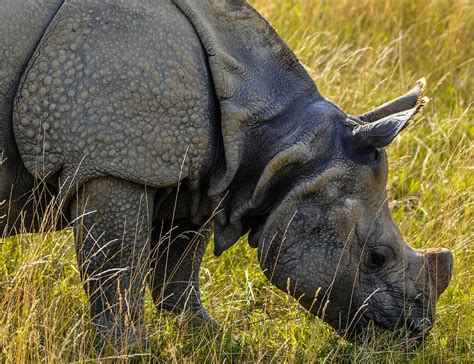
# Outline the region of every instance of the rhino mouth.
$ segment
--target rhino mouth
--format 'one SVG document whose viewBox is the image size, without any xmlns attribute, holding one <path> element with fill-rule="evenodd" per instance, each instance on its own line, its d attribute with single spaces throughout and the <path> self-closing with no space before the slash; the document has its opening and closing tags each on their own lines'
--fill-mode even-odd
<svg viewBox="0 0 474 364">
<path fill-rule="evenodd" d="M 432 328 L 432 323 L 430 319 L 426 318 L 419 319 L 415 318 L 410 318 L 404 319 L 400 318 L 393 323 L 391 323 L 381 317 L 377 314 L 372 314 L 368 312 L 361 317 L 361 319 L 358 324 L 359 328 L 355 328 L 353 331 L 355 335 L 361 332 L 371 324 L 375 327 L 376 331 L 394 331 L 405 330 L 408 338 L 413 340 L 418 343 L 424 339 Z"/>
</svg>

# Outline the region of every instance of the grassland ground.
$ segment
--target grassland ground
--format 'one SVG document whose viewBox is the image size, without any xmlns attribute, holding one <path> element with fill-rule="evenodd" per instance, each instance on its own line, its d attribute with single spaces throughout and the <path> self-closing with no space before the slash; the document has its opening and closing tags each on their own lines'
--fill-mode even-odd
<svg viewBox="0 0 474 364">
<path fill-rule="evenodd" d="M 245 238 L 219 258 L 213 257 L 210 248 L 206 254 L 201 275 L 204 303 L 214 317 L 222 323 L 224 331 L 194 330 L 182 323 L 179 317 L 157 313 L 148 295 L 146 302 L 146 315 L 150 337 L 146 346 L 131 353 L 110 354 L 109 360 L 124 360 L 178 362 L 222 362 L 226 361 L 277 362 L 472 362 L 474 334 L 474 229 L 473 198 L 474 192 L 473 123 L 472 100 L 474 74 L 474 3 L 470 0 L 358 0 L 282 0 L 276 1 L 254 0 L 253 4 L 277 29 L 312 75 L 321 93 L 352 114 L 360 113 L 404 93 L 423 75 L 428 79 L 427 94 L 432 99 L 420 120 L 409 127 L 388 149 L 390 168 L 388 187 L 393 215 L 407 241 L 415 248 L 446 247 L 452 250 L 455 260 L 454 275 L 450 286 L 439 300 L 437 322 L 428 338 L 418 348 L 411 345 L 401 334 L 379 333 L 369 340 L 353 345 L 340 338 L 323 322 L 309 315 L 285 294 L 273 288 L 263 275 L 258 265 L 255 251 L 249 248 Z M 18 236 L 0 241 L 0 362 L 88 362 L 97 357 L 86 298 L 81 285 L 75 257 L 71 230 L 56 233 Z"/>
</svg>

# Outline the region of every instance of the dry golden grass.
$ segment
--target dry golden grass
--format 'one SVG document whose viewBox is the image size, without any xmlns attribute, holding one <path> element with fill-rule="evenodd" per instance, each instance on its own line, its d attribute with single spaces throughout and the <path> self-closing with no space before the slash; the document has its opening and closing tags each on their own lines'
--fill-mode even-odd
<svg viewBox="0 0 474 364">
<path fill-rule="evenodd" d="M 406 92 L 421 75 L 428 79 L 427 94 L 433 98 L 421 120 L 411 127 L 388 150 L 391 166 L 389 189 L 393 214 L 407 240 L 416 248 L 442 246 L 450 248 L 455 255 L 455 269 L 452 283 L 439 302 L 438 321 L 427 340 L 418 349 L 387 332 L 368 342 L 353 345 L 342 340 L 322 322 L 308 315 L 290 298 L 273 288 L 260 271 L 254 252 L 243 240 L 220 258 L 214 258 L 208 251 L 201 275 L 205 304 L 226 330 L 219 334 L 205 330 L 196 331 L 180 324 L 179 318 L 157 314 L 149 298 L 146 303 L 146 313 L 151 336 L 146 347 L 130 353 L 114 354 L 109 360 L 200 362 L 244 361 L 311 362 L 406 362 L 472 362 L 474 332 L 473 185 L 473 139 L 472 106 L 474 47 L 474 6 L 472 0 L 420 0 L 416 1 L 342 0 L 286 0 L 274 1 L 254 0 L 253 4 L 267 17 L 309 70 L 322 94 L 336 102 L 347 112 L 358 113 Z M 81 286 L 75 260 L 71 233 L 66 231 L 52 234 L 25 235 L 0 242 L 0 360 L 15 363 L 89 361 L 97 357 L 86 299 Z"/>
</svg>

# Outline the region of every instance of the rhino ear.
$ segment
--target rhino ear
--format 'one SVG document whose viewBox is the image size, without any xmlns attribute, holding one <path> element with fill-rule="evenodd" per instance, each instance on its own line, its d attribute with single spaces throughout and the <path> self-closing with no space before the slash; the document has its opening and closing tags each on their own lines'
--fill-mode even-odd
<svg viewBox="0 0 474 364">
<path fill-rule="evenodd" d="M 382 148 L 388 145 L 408 124 L 416 115 L 420 113 L 422 109 L 429 100 L 427 97 L 422 97 L 415 107 L 409 110 L 399 112 L 385 117 L 371 123 L 368 123 L 355 127 L 352 132 L 352 138 L 355 144 L 361 149 L 378 148 Z"/>
<path fill-rule="evenodd" d="M 391 115 L 415 108 L 420 101 L 423 97 L 426 84 L 426 78 L 422 78 L 416 82 L 416 86 L 406 94 L 384 104 L 370 111 L 357 117 L 362 121 L 370 123 L 381 119 Z"/>
</svg>

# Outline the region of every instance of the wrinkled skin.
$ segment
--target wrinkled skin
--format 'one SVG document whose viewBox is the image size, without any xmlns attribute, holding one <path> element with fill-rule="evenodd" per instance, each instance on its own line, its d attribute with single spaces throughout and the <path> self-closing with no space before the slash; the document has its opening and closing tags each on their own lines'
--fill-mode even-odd
<svg viewBox="0 0 474 364">
<path fill-rule="evenodd" d="M 454 263 L 450 251 L 414 251 L 403 240 L 389 213 L 386 194 L 387 160 L 384 149 L 425 105 L 423 80 L 409 93 L 364 115 L 351 116 L 320 95 L 311 78 L 274 30 L 244 1 L 145 0 L 141 1 L 43 1 L 42 12 L 11 0 L 2 0 L 3 15 L 0 48 L 8 59 L 0 64 L 1 146 L 4 161 L 0 168 L 1 231 L 2 236 L 38 231 L 46 207 L 53 199 L 61 201 L 59 219 L 52 229 L 60 229 L 68 218 L 74 229 L 80 274 L 91 303 L 91 316 L 99 333 L 121 346 L 147 336 L 143 320 L 144 288 L 148 282 L 157 307 L 209 322 L 214 322 L 200 302 L 198 271 L 210 235 L 207 227 L 214 223 L 215 255 L 220 255 L 248 231 L 250 245 L 258 249 L 259 262 L 270 281 L 349 338 L 372 322 L 389 330 L 406 325 L 414 335 L 425 334 L 435 321 L 435 302 L 448 285 Z"/>
<path fill-rule="evenodd" d="M 415 335 L 427 333 L 434 321 L 436 299 L 447 287 L 452 269 L 452 254 L 445 249 L 437 253 L 417 251 L 410 248 L 404 241 L 390 214 L 385 188 L 387 176 L 387 159 L 384 150 L 369 150 L 353 155 L 354 151 L 341 146 L 338 153 L 334 153 L 328 164 L 329 168 L 320 174 L 301 183 L 307 183 L 305 188 L 283 202 L 268 219 L 265 225 L 259 247 L 259 260 L 267 276 L 277 287 L 292 294 L 306 308 L 326 321 L 342 335 L 352 336 L 366 326 L 370 319 L 383 328 L 393 329 L 406 324 L 411 333 Z M 438 270 L 430 271 L 436 264 L 438 258 Z M 345 118 L 344 113 L 338 112 L 340 118 Z"/>
</svg>

